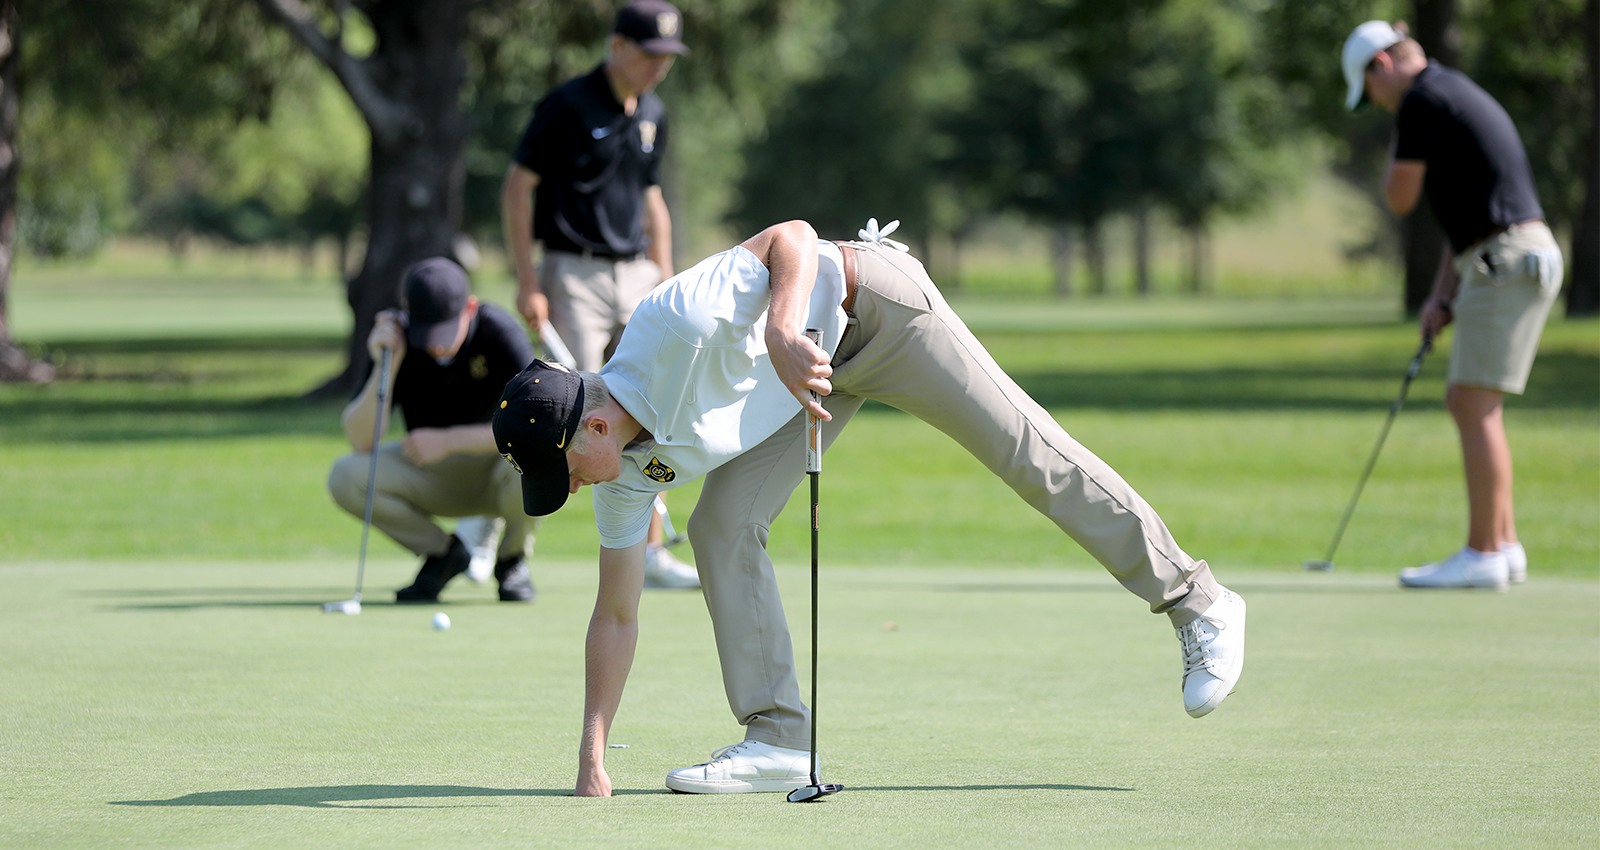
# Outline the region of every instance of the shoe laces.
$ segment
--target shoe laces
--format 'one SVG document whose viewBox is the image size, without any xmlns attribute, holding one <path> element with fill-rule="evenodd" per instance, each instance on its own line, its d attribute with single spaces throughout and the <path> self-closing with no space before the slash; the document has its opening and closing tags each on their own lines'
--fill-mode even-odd
<svg viewBox="0 0 1600 850">
<path fill-rule="evenodd" d="M 1209 673 L 1216 660 L 1210 652 L 1211 646 L 1221 630 L 1227 628 L 1223 622 L 1202 616 L 1176 629 L 1183 650 L 1185 663 L 1184 677 L 1197 670 L 1205 670 Z"/>
<path fill-rule="evenodd" d="M 709 765 L 722 760 L 731 759 L 737 755 L 749 745 L 751 741 L 745 740 L 732 745 L 726 746 L 713 751 L 711 759 L 704 764 Z"/>
</svg>

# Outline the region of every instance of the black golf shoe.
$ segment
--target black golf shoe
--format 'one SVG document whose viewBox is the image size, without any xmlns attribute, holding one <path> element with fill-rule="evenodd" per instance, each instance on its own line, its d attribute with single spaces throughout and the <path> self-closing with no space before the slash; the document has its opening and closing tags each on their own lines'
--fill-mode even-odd
<svg viewBox="0 0 1600 850">
<path fill-rule="evenodd" d="M 437 601 L 440 592 L 451 579 L 466 571 L 471 561 L 471 553 L 460 539 L 452 535 L 449 549 L 443 555 L 429 556 L 423 563 L 416 577 L 411 585 L 396 592 L 396 601 L 400 603 L 420 603 Z"/>
<path fill-rule="evenodd" d="M 494 574 L 498 582 L 499 601 L 514 602 L 534 602 L 537 597 L 537 592 L 531 580 L 529 571 L 525 561 L 520 555 L 501 559 L 495 565 Z"/>
</svg>

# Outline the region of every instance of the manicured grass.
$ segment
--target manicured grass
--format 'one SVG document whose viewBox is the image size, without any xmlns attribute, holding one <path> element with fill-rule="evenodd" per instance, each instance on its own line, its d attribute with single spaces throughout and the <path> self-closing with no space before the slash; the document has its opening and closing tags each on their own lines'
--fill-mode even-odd
<svg viewBox="0 0 1600 850">
<path fill-rule="evenodd" d="M 533 607 L 492 604 L 493 590 L 457 581 L 441 605 L 402 609 L 382 602 L 414 573 L 415 559 L 374 534 L 361 617 L 322 616 L 315 605 L 350 595 L 360 524 L 331 505 L 322 481 L 344 445 L 334 404 L 296 398 L 339 366 L 339 330 L 290 327 L 235 289 L 209 300 L 179 286 L 130 316 L 62 300 L 56 330 L 23 338 L 61 355 L 64 378 L 48 387 L 0 385 L 0 714 L 0 846 L 711 846 L 1220 846 L 1247 847 L 1587 846 L 1600 837 L 1600 630 L 1600 322 L 1552 321 L 1528 394 L 1507 406 L 1517 460 L 1519 524 L 1532 558 L 1530 582 L 1507 593 L 1407 593 L 1394 588 L 1393 572 L 1459 546 L 1465 513 L 1454 434 L 1441 405 L 1444 354 L 1427 361 L 1328 575 L 1300 572 L 1301 559 L 1321 556 L 1397 389 L 1416 336 L 1380 302 L 975 303 L 962 307 L 1000 362 L 1070 430 L 1146 494 L 1185 546 L 1250 601 L 1250 656 L 1242 688 L 1211 718 L 1189 720 L 1178 702 L 1179 654 L 1169 628 L 940 433 L 895 410 L 869 405 L 827 458 L 823 478 L 822 746 L 826 776 L 849 790 L 815 806 L 789 806 L 774 795 L 705 799 L 666 794 L 661 777 L 740 735 L 725 706 L 704 604 L 697 593 L 650 592 L 643 601 L 640 649 L 609 757 L 617 800 L 571 799 L 581 709 L 583 633 L 594 601 L 594 529 L 582 498 L 543 526 L 533 572 L 542 597 Z M 798 646 L 808 644 L 805 510 L 787 511 L 771 538 Z M 337 299 L 278 280 L 290 316 L 327 312 Z M 697 493 L 691 485 L 671 499 L 681 526 Z M 202 330 L 174 306 L 192 302 L 211 322 Z M 435 609 L 451 613 L 450 632 L 428 628 Z"/>
<path fill-rule="evenodd" d="M 1041 846 L 1130 847 L 1578 847 L 1600 838 L 1595 780 L 1600 769 L 1600 637 L 1593 626 L 1600 584 L 1538 576 L 1509 593 L 1401 593 L 1388 577 L 1230 571 L 1227 580 L 1250 604 L 1248 665 L 1239 689 L 1213 716 L 1193 721 L 1180 708 L 1178 647 L 1166 625 L 1099 571 L 998 569 L 979 556 L 965 566 L 925 569 L 825 566 L 822 589 L 820 728 L 825 777 L 848 788 L 818 805 L 790 806 L 777 795 L 694 797 L 665 792 L 663 775 L 739 738 L 722 696 L 709 627 L 699 593 L 647 592 L 638 653 L 608 759 L 619 796 L 607 802 L 571 798 L 582 698 L 582 639 L 595 587 L 587 562 L 541 562 L 535 572 L 543 596 L 533 607 L 492 604 L 489 589 L 461 588 L 442 606 L 369 605 L 359 617 L 323 616 L 315 603 L 348 596 L 349 559 L 259 563 L 15 562 L 0 566 L 1 697 L 6 788 L 0 792 L 0 846 L 683 847 L 783 846 L 802 840 L 820 847 Z M 806 567 L 779 566 L 798 644 L 808 643 Z M 409 576 L 411 563 L 382 557 L 370 565 L 370 587 L 392 587 Z M 451 613 L 450 632 L 429 629 L 434 610 Z"/>
<path fill-rule="evenodd" d="M 337 337 L 241 337 L 227 340 L 60 341 L 72 377 L 47 387 L 0 386 L 0 544 L 9 560 L 69 558 L 296 559 L 354 552 L 359 524 L 332 507 L 323 485 L 328 467 L 346 447 L 337 425 L 338 404 L 309 404 L 293 397 L 337 368 Z M 1392 322 L 1332 325 L 1122 329 L 1123 314 L 1108 321 L 1113 330 L 1030 331 L 1020 310 L 1009 323 L 992 309 L 984 339 L 1001 363 L 1079 439 L 1111 463 L 1157 507 L 1188 551 L 1215 564 L 1288 569 L 1323 553 L 1377 436 L 1415 343 L 1411 328 Z M 1093 565 L 1079 549 L 1021 503 L 943 435 L 892 409 L 869 405 L 829 455 L 823 503 L 838 561 L 868 564 L 966 562 L 979 550 L 998 563 Z M 1517 460 L 1519 523 L 1538 572 L 1593 577 L 1600 569 L 1600 328 L 1594 321 L 1552 321 L 1527 395 L 1509 402 L 1507 415 Z M 1385 571 L 1438 558 L 1460 545 L 1465 512 L 1455 435 L 1441 404 L 1445 357 L 1429 359 L 1391 436 L 1336 559 L 1342 569 Z M 582 499 L 544 525 L 539 553 L 560 558 L 589 557 L 595 534 Z M 798 525 L 775 530 L 773 549 L 781 558 L 802 558 L 808 538 Z M 678 521 L 685 521 L 697 491 L 692 484 L 672 497 Z M 379 535 L 374 551 L 401 552 Z"/>
</svg>

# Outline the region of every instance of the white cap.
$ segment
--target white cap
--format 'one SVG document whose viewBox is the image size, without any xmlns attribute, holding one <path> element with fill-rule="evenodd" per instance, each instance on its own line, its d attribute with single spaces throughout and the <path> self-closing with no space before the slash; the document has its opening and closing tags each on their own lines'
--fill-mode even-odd
<svg viewBox="0 0 1600 850">
<path fill-rule="evenodd" d="M 1366 67 L 1377 53 L 1407 38 L 1386 21 L 1373 20 L 1360 24 L 1349 36 L 1343 46 L 1342 65 L 1345 78 L 1348 84 L 1346 103 L 1347 109 L 1353 110 L 1362 102 L 1364 94 L 1364 73 Z"/>
</svg>

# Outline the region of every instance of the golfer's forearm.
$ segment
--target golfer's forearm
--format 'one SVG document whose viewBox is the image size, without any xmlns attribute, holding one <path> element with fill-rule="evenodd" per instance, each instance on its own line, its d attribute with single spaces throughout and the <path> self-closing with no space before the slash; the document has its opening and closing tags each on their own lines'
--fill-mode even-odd
<svg viewBox="0 0 1600 850">
<path fill-rule="evenodd" d="M 346 407 L 341 417 L 341 424 L 348 441 L 354 450 L 358 452 L 371 451 L 374 432 L 375 418 L 378 414 L 377 393 L 378 376 L 375 372 L 360 396 Z"/>
<path fill-rule="evenodd" d="M 636 622 L 621 623 L 597 613 L 590 623 L 586 647 L 586 685 L 583 738 L 579 761 L 586 760 L 597 766 L 603 766 L 608 732 L 618 710 L 635 651 L 638 631 Z"/>
<path fill-rule="evenodd" d="M 533 208 L 532 193 L 539 181 L 538 175 L 513 163 L 508 171 L 502 187 L 502 222 L 505 241 L 519 285 L 537 287 L 537 279 L 532 260 L 532 222 Z"/>
<path fill-rule="evenodd" d="M 1459 279 L 1454 268 L 1453 257 L 1447 244 L 1442 250 L 1442 254 L 1430 294 L 1432 298 L 1444 303 L 1452 301 L 1459 286 Z"/>
<path fill-rule="evenodd" d="M 764 261 L 769 270 L 770 294 L 768 332 L 780 331 L 788 335 L 799 335 L 803 330 L 810 297 L 818 271 L 817 237 L 810 225 L 802 221 L 791 221 L 773 228 L 771 241 Z"/>
<path fill-rule="evenodd" d="M 477 454 L 482 455 L 499 453 L 493 434 L 492 425 L 488 424 L 473 425 L 457 426 L 446 429 L 449 454 Z"/>
<path fill-rule="evenodd" d="M 645 198 L 645 230 L 650 242 L 648 254 L 650 259 L 659 266 L 664 278 L 672 276 L 674 272 L 672 257 L 672 227 L 669 213 L 660 187 L 656 186 L 647 190 Z"/>
</svg>

